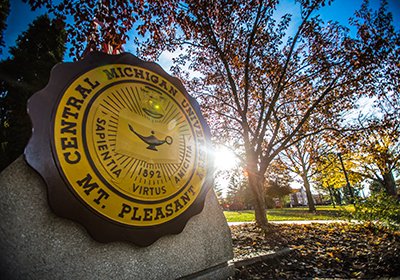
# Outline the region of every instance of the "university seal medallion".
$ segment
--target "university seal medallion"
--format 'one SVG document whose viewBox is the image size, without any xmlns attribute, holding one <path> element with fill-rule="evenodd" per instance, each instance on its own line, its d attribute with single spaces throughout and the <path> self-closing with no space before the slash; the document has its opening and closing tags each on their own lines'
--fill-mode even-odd
<svg viewBox="0 0 400 280">
<path fill-rule="evenodd" d="M 155 64 L 142 61 L 130 54 L 124 54 L 113 56 L 94 52 L 82 61 L 57 65 L 53 70 L 48 86 L 30 99 L 28 106 L 33 125 L 33 134 L 25 152 L 28 163 L 40 173 L 47 183 L 50 205 L 56 214 L 75 220 L 82 224 L 96 240 L 104 242 L 124 240 L 143 246 L 149 245 L 163 235 L 181 232 L 188 220 L 202 210 L 206 193 L 211 185 L 212 173 L 209 130 L 200 112 L 197 102 L 189 96 L 179 80 L 170 76 Z"/>
</svg>

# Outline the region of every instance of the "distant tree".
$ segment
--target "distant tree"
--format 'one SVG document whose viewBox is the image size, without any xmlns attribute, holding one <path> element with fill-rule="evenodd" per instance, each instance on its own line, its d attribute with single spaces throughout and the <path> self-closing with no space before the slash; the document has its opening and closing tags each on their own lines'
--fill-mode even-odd
<svg viewBox="0 0 400 280">
<path fill-rule="evenodd" d="M 220 203 L 222 201 L 223 197 L 223 191 L 222 187 L 218 186 L 219 185 L 214 185 L 214 190 L 217 197 Z"/>
<path fill-rule="evenodd" d="M 350 169 L 350 172 L 354 173 L 366 179 L 373 180 L 389 195 L 395 196 L 397 193 L 397 188 L 395 179 L 395 175 L 400 175 L 399 171 L 400 155 L 400 124 L 398 118 L 390 120 L 386 115 L 383 120 L 375 118 L 365 123 L 360 122 L 358 131 L 347 135 L 341 143 L 343 147 L 342 149 L 348 156 L 350 155 L 353 162 L 357 163 L 357 168 Z"/>
<path fill-rule="evenodd" d="M 333 202 L 334 196 L 340 205 L 341 203 L 341 188 L 343 193 L 348 194 L 351 192 L 348 189 L 346 190 L 347 183 L 345 178 L 343 169 L 339 159 L 337 153 L 331 153 L 322 154 L 319 156 L 314 167 L 314 171 L 313 180 L 318 187 L 328 190 L 331 196 Z M 362 176 L 352 171 L 356 169 L 358 166 L 354 161 L 349 159 L 353 156 L 347 153 L 346 155 L 342 155 L 343 159 L 343 163 L 346 170 L 351 188 L 353 188 L 362 181 Z"/>
<path fill-rule="evenodd" d="M 306 192 L 309 210 L 311 212 L 315 212 L 316 210 L 312 193 L 311 192 L 311 184 L 312 178 L 315 173 L 315 164 L 317 156 L 320 151 L 320 147 L 322 142 L 322 137 L 319 135 L 312 135 L 285 149 L 280 155 L 280 159 L 286 166 L 288 170 L 300 177 Z"/>
<path fill-rule="evenodd" d="M 251 197 L 247 183 L 246 176 L 243 172 L 243 168 L 241 166 L 237 166 L 235 169 L 228 171 L 229 175 L 228 185 L 227 188 L 226 203 L 230 205 L 232 209 L 237 208 L 236 210 L 244 208 L 246 209 L 252 204 Z"/>
<path fill-rule="evenodd" d="M 282 206 L 283 204 L 283 198 L 293 192 L 289 184 L 284 179 L 283 181 L 276 178 L 274 179 L 271 179 L 267 181 L 266 180 L 265 189 L 265 195 L 269 198 L 278 198 L 281 203 Z"/>
<path fill-rule="evenodd" d="M 231 177 L 227 191 L 225 202 L 229 205 L 229 209 L 232 210 L 242 210 L 243 206 L 243 200 L 242 193 L 243 185 L 233 177 Z"/>
<path fill-rule="evenodd" d="M 1 155 L 0 170 L 4 168 L 21 154 L 31 134 L 31 123 L 26 111 L 27 100 L 32 94 L 46 86 L 48 82 L 51 68 L 57 63 L 62 61 L 65 49 L 65 33 L 62 26 L 58 21 L 50 20 L 48 16 L 44 15 L 39 17 L 30 24 L 28 30 L 24 32 L 18 37 L 15 47 L 11 47 L 10 51 L 11 57 L 8 59 L 0 62 L 0 122 L 0 141 L 2 144 Z"/>
<path fill-rule="evenodd" d="M 370 180 L 369 185 L 369 189 L 371 193 L 378 193 L 383 191 L 383 188 L 381 183 L 375 180 Z"/>
<path fill-rule="evenodd" d="M 10 11 L 10 4 L 9 0 L 0 0 L 0 54 L 2 54 L 2 47 L 4 47 L 4 39 L 3 32 L 6 28 L 7 26 L 6 21 Z"/>
</svg>

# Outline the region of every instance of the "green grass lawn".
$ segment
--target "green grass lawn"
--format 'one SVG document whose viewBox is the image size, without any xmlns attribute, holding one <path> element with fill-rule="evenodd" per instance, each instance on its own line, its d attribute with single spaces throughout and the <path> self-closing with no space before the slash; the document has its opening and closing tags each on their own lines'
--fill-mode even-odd
<svg viewBox="0 0 400 280">
<path fill-rule="evenodd" d="M 337 206 L 335 209 L 331 206 L 316 206 L 318 212 L 314 213 L 308 212 L 308 207 L 285 208 L 277 209 L 267 209 L 267 217 L 269 221 L 286 221 L 309 220 L 328 220 L 345 219 L 348 212 L 354 212 L 354 205 L 348 205 L 346 206 Z M 224 211 L 224 214 L 228 222 L 248 222 L 255 221 L 255 216 L 253 210 L 246 210 L 242 211 Z"/>
</svg>

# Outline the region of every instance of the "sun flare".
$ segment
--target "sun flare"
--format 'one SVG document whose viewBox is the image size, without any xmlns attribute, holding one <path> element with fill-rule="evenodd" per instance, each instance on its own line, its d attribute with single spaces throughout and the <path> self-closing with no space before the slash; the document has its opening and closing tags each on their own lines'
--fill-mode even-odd
<svg viewBox="0 0 400 280">
<path fill-rule="evenodd" d="M 218 146 L 220 147 L 216 147 L 214 155 L 214 161 L 216 169 L 221 170 L 230 170 L 236 167 L 238 163 L 238 159 L 233 152 L 228 149 L 229 148 Z"/>
</svg>

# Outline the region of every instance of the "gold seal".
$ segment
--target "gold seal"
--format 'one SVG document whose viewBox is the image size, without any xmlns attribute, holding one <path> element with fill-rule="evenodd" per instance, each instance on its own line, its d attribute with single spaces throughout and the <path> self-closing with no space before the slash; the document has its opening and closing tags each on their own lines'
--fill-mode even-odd
<svg viewBox="0 0 400 280">
<path fill-rule="evenodd" d="M 55 110 L 53 131 L 54 153 L 59 171 L 65 179 L 76 196 L 88 207 L 103 217 L 117 223 L 134 226 L 152 226 L 162 224 L 179 216 L 194 203 L 207 177 L 208 152 L 206 146 L 206 136 L 200 120 L 188 97 L 165 78 L 150 70 L 136 66 L 121 64 L 111 64 L 95 68 L 75 78 L 62 95 Z"/>
</svg>

